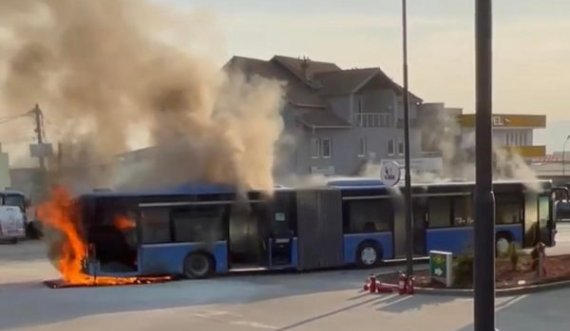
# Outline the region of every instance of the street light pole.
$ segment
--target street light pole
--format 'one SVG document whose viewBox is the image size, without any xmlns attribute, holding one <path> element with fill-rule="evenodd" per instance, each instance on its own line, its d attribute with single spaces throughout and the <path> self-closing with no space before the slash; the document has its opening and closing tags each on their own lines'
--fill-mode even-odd
<svg viewBox="0 0 570 331">
<path fill-rule="evenodd" d="M 413 218 L 411 198 L 410 149 L 410 134 L 409 111 L 408 73 L 407 54 L 407 0 L 402 0 L 402 24 L 403 58 L 403 91 L 404 121 L 404 130 L 405 184 L 405 218 L 406 240 L 406 273 L 410 278 L 413 274 L 413 226 L 412 222 Z"/>
<path fill-rule="evenodd" d="M 562 176 L 565 176 L 565 162 L 566 156 L 565 158 L 566 145 L 567 143 L 570 139 L 570 135 L 568 135 L 563 145 L 562 162 Z"/>
<path fill-rule="evenodd" d="M 475 202 L 476 206 L 474 231 L 474 331 L 495 331 L 495 205 L 492 181 L 492 0 L 476 0 L 476 118 L 476 183 Z"/>
</svg>

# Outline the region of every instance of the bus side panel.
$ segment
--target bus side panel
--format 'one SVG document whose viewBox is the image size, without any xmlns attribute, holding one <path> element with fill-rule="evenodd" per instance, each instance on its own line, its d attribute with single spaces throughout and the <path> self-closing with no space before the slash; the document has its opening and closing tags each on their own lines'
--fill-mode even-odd
<svg viewBox="0 0 570 331">
<path fill-rule="evenodd" d="M 356 261 L 356 256 L 358 247 L 360 243 L 366 240 L 373 240 L 377 242 L 382 248 L 383 252 L 382 257 L 383 260 L 390 259 L 394 258 L 393 247 L 393 240 L 391 232 L 384 232 L 380 233 L 372 233 L 352 234 L 348 234 L 344 235 L 344 260 L 345 264 L 354 264 Z"/>
<path fill-rule="evenodd" d="M 445 228 L 433 228 L 427 230 L 427 241 L 426 246 L 428 253 L 432 250 L 437 250 L 451 252 L 454 254 L 462 254 L 470 251 L 474 244 L 473 237 L 473 227 L 447 227 Z"/>
<path fill-rule="evenodd" d="M 224 273 L 228 271 L 227 241 L 218 241 L 213 246 L 207 246 L 202 243 L 173 243 L 146 245 L 141 246 L 140 251 L 140 271 L 141 275 L 158 275 L 165 274 L 174 275 L 183 273 L 183 266 L 185 257 L 190 253 L 198 251 L 204 251 L 210 253 L 215 259 L 217 273 Z"/>
<path fill-rule="evenodd" d="M 471 251 L 474 243 L 474 238 L 473 227 L 467 227 L 444 228 L 434 229 L 427 230 L 427 250 L 438 250 L 451 252 L 456 255 L 466 253 Z M 514 242 L 522 243 L 523 239 L 523 230 L 521 224 L 507 224 L 503 225 L 496 225 L 495 229 L 495 233 L 502 232 L 509 232 L 511 235 Z"/>
</svg>

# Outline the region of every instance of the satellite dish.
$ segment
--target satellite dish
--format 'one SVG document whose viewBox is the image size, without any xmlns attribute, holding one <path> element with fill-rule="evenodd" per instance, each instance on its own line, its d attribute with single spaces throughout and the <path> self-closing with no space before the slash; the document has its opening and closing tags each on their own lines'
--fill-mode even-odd
<svg viewBox="0 0 570 331">
<path fill-rule="evenodd" d="M 382 164 L 381 171 L 381 178 L 384 184 L 388 186 L 394 186 L 398 184 L 400 180 L 400 167 L 398 163 L 394 161 L 387 161 Z"/>
</svg>

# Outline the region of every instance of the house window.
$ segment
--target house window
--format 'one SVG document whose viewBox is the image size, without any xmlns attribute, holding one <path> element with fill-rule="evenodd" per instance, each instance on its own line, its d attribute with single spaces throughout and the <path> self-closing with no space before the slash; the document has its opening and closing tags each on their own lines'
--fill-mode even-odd
<svg viewBox="0 0 570 331">
<path fill-rule="evenodd" d="M 400 140 L 399 139 L 398 146 L 398 154 L 403 155 L 404 155 L 404 143 Z"/>
<path fill-rule="evenodd" d="M 321 141 L 321 145 L 322 157 L 325 158 L 330 158 L 332 154 L 332 145 L 331 140 L 327 138 L 323 138 Z"/>
<path fill-rule="evenodd" d="M 320 152 L 320 148 L 319 139 L 317 138 L 312 138 L 311 141 L 311 155 L 313 159 L 319 158 Z"/>
<path fill-rule="evenodd" d="M 360 138 L 359 152 L 358 156 L 361 157 L 365 157 L 367 153 L 367 142 L 366 137 L 361 137 L 363 138 Z"/>
<path fill-rule="evenodd" d="M 395 141 L 394 139 L 390 139 L 388 142 L 388 153 L 389 155 L 393 155 L 395 152 Z"/>
</svg>

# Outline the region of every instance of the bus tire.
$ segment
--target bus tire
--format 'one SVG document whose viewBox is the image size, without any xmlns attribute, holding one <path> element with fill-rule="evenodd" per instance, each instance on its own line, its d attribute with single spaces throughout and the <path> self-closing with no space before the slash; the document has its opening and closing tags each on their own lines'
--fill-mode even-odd
<svg viewBox="0 0 570 331">
<path fill-rule="evenodd" d="M 197 253 L 192 253 L 186 256 L 183 267 L 183 274 L 185 278 L 192 279 L 202 279 L 210 277 L 214 272 L 215 261 L 210 254 L 199 252 Z"/>
<path fill-rule="evenodd" d="M 18 245 L 19 239 L 17 238 L 13 238 L 9 240 L 10 244 L 16 245 L 17 243 Z"/>
<path fill-rule="evenodd" d="M 369 268 L 377 266 L 381 263 L 383 256 L 383 251 L 381 246 L 375 241 L 371 240 L 367 240 L 359 244 L 356 253 L 356 263 L 358 267 L 363 268 Z"/>
</svg>

